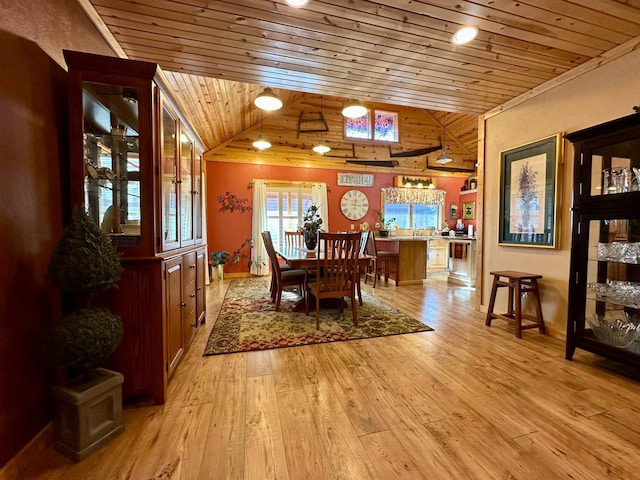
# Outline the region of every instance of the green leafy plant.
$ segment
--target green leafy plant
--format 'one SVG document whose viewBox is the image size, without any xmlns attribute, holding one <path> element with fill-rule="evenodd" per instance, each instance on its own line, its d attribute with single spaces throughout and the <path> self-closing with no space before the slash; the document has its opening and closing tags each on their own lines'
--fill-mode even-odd
<svg viewBox="0 0 640 480">
<path fill-rule="evenodd" d="M 303 216 L 303 224 L 300 230 L 304 232 L 309 232 L 310 235 L 314 236 L 322 229 L 323 221 L 319 213 L 319 206 L 313 202 L 304 213 Z"/>
<path fill-rule="evenodd" d="M 215 266 L 228 264 L 236 264 L 245 259 L 249 258 L 247 265 L 249 268 L 254 262 L 264 266 L 267 265 L 261 257 L 250 258 L 249 254 L 243 251 L 246 247 L 253 248 L 253 238 L 250 234 L 242 243 L 238 248 L 231 253 L 227 251 L 212 251 L 210 255 L 210 259 L 214 267 Z"/>
<path fill-rule="evenodd" d="M 379 217 L 380 227 L 381 230 L 389 230 L 393 224 L 396 220 L 396 218 L 394 217 L 389 219 L 385 219 L 385 214 L 381 211 L 377 211 L 378 217 Z"/>
<path fill-rule="evenodd" d="M 104 308 L 88 308 L 75 311 L 66 316 L 53 330 L 51 338 L 51 353 L 57 364 L 84 369 L 91 369 L 101 366 L 114 351 L 122 338 L 123 332 L 122 321 L 108 309 Z"/>
<path fill-rule="evenodd" d="M 89 376 L 92 369 L 104 363 L 117 347 L 123 335 L 123 328 L 121 319 L 108 309 L 93 305 L 95 293 L 117 287 L 122 271 L 119 255 L 107 234 L 103 232 L 87 212 L 79 209 L 73 212 L 71 222 L 65 229 L 52 255 L 48 268 L 49 274 L 52 281 L 68 299 L 68 310 L 61 320 L 54 324 L 50 337 L 49 348 L 53 361 L 58 365 L 82 371 Z"/>
<path fill-rule="evenodd" d="M 223 265 L 227 263 L 230 259 L 230 255 L 228 251 L 212 251 L 210 255 L 210 259 L 212 262 L 213 266 Z"/>
</svg>

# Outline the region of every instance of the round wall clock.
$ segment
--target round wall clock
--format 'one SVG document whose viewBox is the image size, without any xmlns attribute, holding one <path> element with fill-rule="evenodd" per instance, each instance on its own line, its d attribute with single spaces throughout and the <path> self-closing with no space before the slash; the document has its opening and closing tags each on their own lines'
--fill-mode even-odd
<svg viewBox="0 0 640 480">
<path fill-rule="evenodd" d="M 358 190 L 348 190 L 342 197 L 340 205 L 342 213 L 350 220 L 358 220 L 365 216 L 369 207 L 368 199 L 364 193 Z"/>
</svg>

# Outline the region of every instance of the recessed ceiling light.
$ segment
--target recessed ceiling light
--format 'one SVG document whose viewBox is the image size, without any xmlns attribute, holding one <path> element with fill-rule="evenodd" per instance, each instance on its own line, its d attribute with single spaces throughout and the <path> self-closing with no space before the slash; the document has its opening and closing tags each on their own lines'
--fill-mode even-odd
<svg viewBox="0 0 640 480">
<path fill-rule="evenodd" d="M 309 1 L 310 0 L 285 0 L 286 3 L 290 6 L 297 8 L 305 6 Z"/>
<path fill-rule="evenodd" d="M 478 29 L 474 26 L 465 26 L 460 29 L 451 36 L 451 42 L 456 45 L 462 45 L 467 43 L 471 41 L 476 37 L 478 33 Z"/>
</svg>

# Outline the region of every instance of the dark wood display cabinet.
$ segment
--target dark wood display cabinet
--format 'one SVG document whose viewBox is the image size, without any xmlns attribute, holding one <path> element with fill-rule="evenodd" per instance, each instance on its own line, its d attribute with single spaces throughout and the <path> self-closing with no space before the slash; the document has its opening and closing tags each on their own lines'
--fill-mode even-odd
<svg viewBox="0 0 640 480">
<path fill-rule="evenodd" d="M 156 403 L 164 403 L 168 381 L 204 319 L 206 251 L 203 243 L 202 162 L 203 144 L 182 114 L 160 69 L 156 64 L 66 51 L 64 55 L 69 69 L 70 191 L 72 206 L 84 205 L 121 252 L 124 271 L 119 287 L 110 297 L 112 307 L 123 319 L 125 336 L 114 355 L 112 368 L 124 374 L 123 395 L 130 400 L 152 399 Z"/>
<path fill-rule="evenodd" d="M 572 359 L 577 347 L 637 368 L 640 364 L 640 113 L 628 116 L 566 135 L 575 147 L 571 272 L 569 287 L 569 313 L 566 346 L 566 359 Z"/>
</svg>

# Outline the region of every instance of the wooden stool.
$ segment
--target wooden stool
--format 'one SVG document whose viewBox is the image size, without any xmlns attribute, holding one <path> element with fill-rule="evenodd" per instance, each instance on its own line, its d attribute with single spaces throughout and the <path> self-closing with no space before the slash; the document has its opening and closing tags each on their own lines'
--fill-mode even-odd
<svg viewBox="0 0 640 480">
<path fill-rule="evenodd" d="M 537 281 L 542 275 L 533 274 L 514 271 L 494 271 L 489 273 L 494 276 L 494 279 L 485 324 L 486 326 L 490 326 L 493 318 L 501 319 L 515 324 L 515 336 L 520 339 L 522 330 L 534 328 L 538 328 L 540 333 L 544 334 L 545 330 Z M 508 308 L 508 313 L 493 313 L 497 290 L 501 287 L 509 287 Z M 535 300 L 536 316 L 521 313 L 521 295 L 524 293 L 533 293 L 536 298 Z M 522 320 L 526 320 L 532 323 L 522 324 Z M 505 276 L 507 279 L 500 279 Z"/>
</svg>

